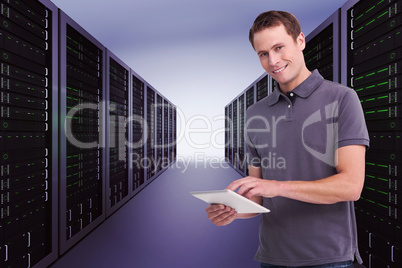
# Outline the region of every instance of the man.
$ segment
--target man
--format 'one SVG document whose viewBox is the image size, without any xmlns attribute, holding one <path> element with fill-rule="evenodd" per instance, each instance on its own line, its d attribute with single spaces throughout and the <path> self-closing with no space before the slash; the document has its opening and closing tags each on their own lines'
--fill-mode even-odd
<svg viewBox="0 0 402 268">
<path fill-rule="evenodd" d="M 362 110 L 358 97 L 353 90 L 339 84 L 325 80 L 316 70 L 311 73 L 305 65 L 303 53 L 305 46 L 305 37 L 296 18 L 290 13 L 279 11 L 270 11 L 258 15 L 250 31 L 250 41 L 258 56 L 263 67 L 279 84 L 272 94 L 250 107 L 247 112 L 246 133 L 246 140 L 248 152 L 249 176 L 233 182 L 226 188 L 234 191 L 238 188 L 238 193 L 268 208 L 271 212 L 262 215 L 259 233 L 260 243 L 255 259 L 261 263 L 261 267 L 353 267 L 352 263 L 355 257 L 361 263 L 357 245 L 357 236 L 353 201 L 359 199 L 364 183 L 365 151 L 370 144 Z M 237 219 L 253 217 L 257 214 L 237 214 L 232 208 L 221 205 L 209 205 L 206 209 L 209 219 L 218 226 L 226 225 Z"/>
</svg>

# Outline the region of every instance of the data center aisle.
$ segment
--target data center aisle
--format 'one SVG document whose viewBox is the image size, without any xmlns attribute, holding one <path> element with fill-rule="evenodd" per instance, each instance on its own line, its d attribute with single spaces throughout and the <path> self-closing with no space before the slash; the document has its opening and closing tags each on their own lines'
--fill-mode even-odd
<svg viewBox="0 0 402 268">
<path fill-rule="evenodd" d="M 206 204 L 190 195 L 188 191 L 219 189 L 225 188 L 231 181 L 240 178 L 239 174 L 225 164 L 215 163 L 192 163 L 188 168 L 183 161 L 178 161 L 148 186 L 74 247 L 53 264 L 51 268 L 76 267 L 116 267 L 123 268 L 127 267 L 150 268 L 161 267 L 184 268 L 213 268 L 230 267 L 234 268 L 259 267 L 259 263 L 252 261 L 258 245 L 258 227 L 261 216 L 246 220 L 238 220 L 225 227 L 218 227 L 214 225 L 207 219 L 205 211 Z"/>
</svg>

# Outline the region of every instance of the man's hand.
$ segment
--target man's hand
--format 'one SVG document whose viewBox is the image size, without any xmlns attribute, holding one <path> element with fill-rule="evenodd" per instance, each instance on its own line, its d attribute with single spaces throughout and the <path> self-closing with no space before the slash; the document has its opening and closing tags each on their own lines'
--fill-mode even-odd
<svg viewBox="0 0 402 268">
<path fill-rule="evenodd" d="M 239 188 L 237 192 L 239 194 L 246 197 L 246 198 L 250 199 L 255 196 L 259 196 L 263 197 L 270 198 L 277 196 L 277 189 L 278 185 L 276 181 L 265 180 L 261 178 L 258 178 L 249 176 L 232 182 L 226 189 L 234 191 Z"/>
<path fill-rule="evenodd" d="M 216 205 L 209 205 L 206 209 L 206 211 L 208 215 L 208 217 L 212 222 L 213 223 L 218 226 L 224 226 L 229 224 L 235 220 L 237 216 L 237 212 L 232 208 L 224 205 L 222 204 L 218 204 Z"/>
</svg>

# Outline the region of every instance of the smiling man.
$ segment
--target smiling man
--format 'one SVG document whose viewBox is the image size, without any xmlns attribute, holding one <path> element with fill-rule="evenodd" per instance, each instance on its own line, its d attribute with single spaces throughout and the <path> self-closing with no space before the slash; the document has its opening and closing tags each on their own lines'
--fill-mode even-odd
<svg viewBox="0 0 402 268">
<path fill-rule="evenodd" d="M 305 65 L 303 53 L 305 46 L 305 37 L 296 18 L 291 13 L 280 11 L 271 11 L 259 14 L 250 30 L 249 39 L 260 60 L 262 67 L 279 83 L 272 94 L 247 109 L 246 140 L 248 154 L 249 176 L 233 182 L 227 187 L 268 208 L 272 211 L 263 215 L 259 231 L 260 243 L 255 259 L 261 263 L 261 267 L 353 267 L 354 258 L 361 263 L 357 245 L 357 235 L 353 201 L 359 199 L 364 182 L 365 151 L 370 144 L 362 110 L 357 94 L 351 89 L 337 83 L 324 80 L 317 70 L 310 72 Z M 257 214 L 239 214 L 231 208 L 223 205 L 210 205 L 206 209 L 209 219 L 218 226 L 226 225 L 237 219 L 251 218 Z M 282 159 L 282 166 L 272 165 L 272 155 Z"/>
</svg>

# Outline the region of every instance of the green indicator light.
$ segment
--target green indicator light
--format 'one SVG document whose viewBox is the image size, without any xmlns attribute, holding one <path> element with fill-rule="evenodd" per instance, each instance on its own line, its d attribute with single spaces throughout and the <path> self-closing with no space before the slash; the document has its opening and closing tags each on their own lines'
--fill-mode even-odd
<svg viewBox="0 0 402 268">
<path fill-rule="evenodd" d="M 370 175 L 366 175 L 366 177 L 373 178 L 375 178 L 375 176 Z"/>
<path fill-rule="evenodd" d="M 366 77 L 370 76 L 375 75 L 375 72 L 369 74 L 367 74 Z"/>
<path fill-rule="evenodd" d="M 366 162 L 367 165 L 370 165 L 375 166 L 375 164 L 373 163 Z"/>
<path fill-rule="evenodd" d="M 361 18 L 364 14 L 362 14 L 356 18 L 355 21 L 356 21 Z"/>
<path fill-rule="evenodd" d="M 378 203 L 379 204 L 376 204 L 380 206 L 388 209 L 388 206 L 383 205 Z"/>
<path fill-rule="evenodd" d="M 389 110 L 390 109 L 386 109 L 382 110 L 378 110 L 377 112 L 388 112 Z"/>
<path fill-rule="evenodd" d="M 356 33 L 364 28 L 364 26 L 361 27 L 355 31 Z"/>
<path fill-rule="evenodd" d="M 375 21 L 375 19 L 373 19 L 373 20 L 367 23 L 366 26 L 367 26 Z"/>
<path fill-rule="evenodd" d="M 376 191 L 375 190 L 374 188 L 366 187 L 365 188 L 372 191 Z"/>
<path fill-rule="evenodd" d="M 369 111 L 364 113 L 368 114 L 372 114 L 376 112 L 374 111 Z"/>
<path fill-rule="evenodd" d="M 372 99 L 368 99 L 365 101 L 372 101 L 376 99 L 374 98 L 370 98 Z"/>
<path fill-rule="evenodd" d="M 355 92 L 361 91 L 364 89 L 362 88 L 354 90 L 357 91 Z"/>
<path fill-rule="evenodd" d="M 384 68 L 386 69 L 379 70 L 377 73 L 383 72 L 389 70 L 389 68 Z"/>
<path fill-rule="evenodd" d="M 363 103 L 365 101 L 362 100 L 359 102 Z"/>
<path fill-rule="evenodd" d="M 363 76 L 357 78 L 354 80 L 359 80 L 365 77 Z"/>
<path fill-rule="evenodd" d="M 366 13 L 370 12 L 370 11 L 376 7 L 377 6 L 374 6 L 372 7 L 365 12 Z"/>
<path fill-rule="evenodd" d="M 385 1 L 386 0 L 381 0 L 381 1 L 376 4 L 378 5 Z"/>
<path fill-rule="evenodd" d="M 376 18 L 380 18 L 388 13 L 388 11 L 385 12 Z"/>
<path fill-rule="evenodd" d="M 380 180 L 388 182 L 388 180 L 383 178 L 377 178 Z"/>
<path fill-rule="evenodd" d="M 376 165 L 380 167 L 388 168 L 388 166 L 386 165 Z"/>
<path fill-rule="evenodd" d="M 376 86 L 374 85 L 366 87 L 366 89 L 374 88 Z"/>
<path fill-rule="evenodd" d="M 388 195 L 390 193 L 388 193 L 381 191 L 378 190 L 376 191 L 382 194 Z"/>
<path fill-rule="evenodd" d="M 402 32 L 397 32 L 396 35 L 398 35 Z"/>
<path fill-rule="evenodd" d="M 371 200 L 367 199 L 365 199 L 369 202 L 375 204 L 375 202 Z"/>
<path fill-rule="evenodd" d="M 388 98 L 388 96 L 384 96 L 380 97 L 377 97 L 377 99 L 381 99 Z"/>
<path fill-rule="evenodd" d="M 385 82 L 383 83 L 377 84 L 377 86 L 379 86 L 384 85 L 389 83 L 390 82 Z"/>
</svg>

